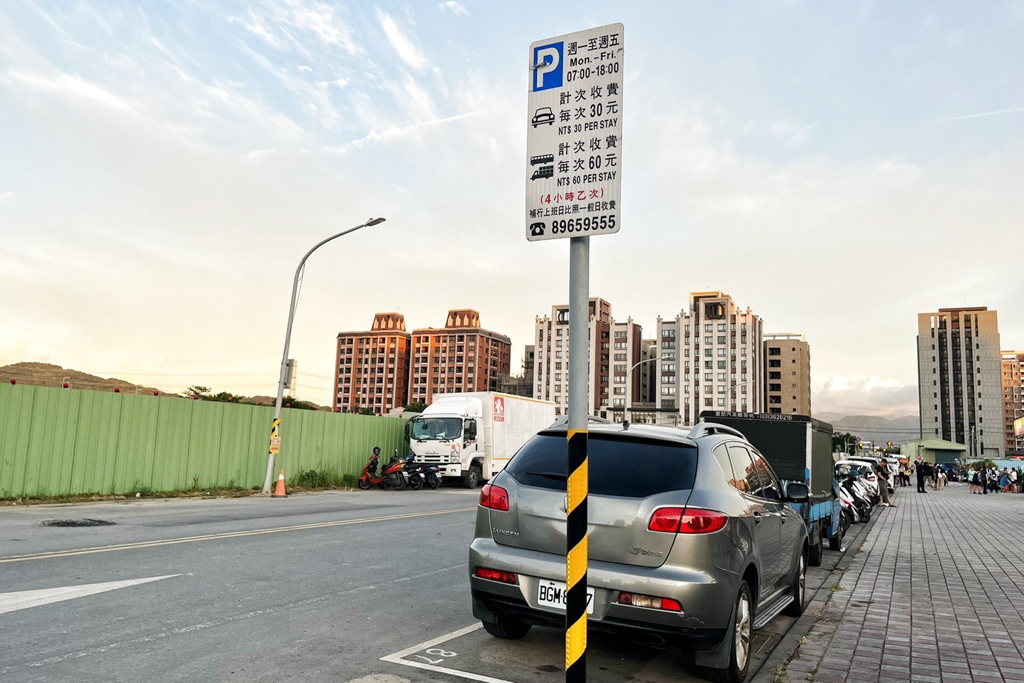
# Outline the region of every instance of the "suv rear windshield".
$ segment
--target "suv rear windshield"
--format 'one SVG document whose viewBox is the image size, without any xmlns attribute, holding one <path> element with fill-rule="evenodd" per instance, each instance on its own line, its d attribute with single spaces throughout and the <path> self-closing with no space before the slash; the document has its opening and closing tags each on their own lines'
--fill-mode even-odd
<svg viewBox="0 0 1024 683">
<path fill-rule="evenodd" d="M 696 447 L 684 444 L 626 436 L 590 433 L 588 440 L 589 493 L 597 495 L 640 498 L 670 491 L 692 488 L 695 476 L 698 452 Z M 566 491 L 567 455 L 567 443 L 564 433 L 550 434 L 541 433 L 524 445 L 504 470 L 524 485 L 562 491 Z"/>
</svg>

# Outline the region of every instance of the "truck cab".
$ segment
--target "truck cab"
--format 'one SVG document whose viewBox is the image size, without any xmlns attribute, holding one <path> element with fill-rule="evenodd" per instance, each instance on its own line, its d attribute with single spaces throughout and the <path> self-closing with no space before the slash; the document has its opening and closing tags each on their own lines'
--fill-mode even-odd
<svg viewBox="0 0 1024 683">
<path fill-rule="evenodd" d="M 484 415 L 483 402 L 476 397 L 442 396 L 424 410 L 422 414 L 409 422 L 409 434 L 410 446 L 416 463 L 439 464 L 439 474 L 446 478 L 459 478 L 468 489 L 491 477 L 490 464 L 480 443 L 480 421 Z"/>
</svg>

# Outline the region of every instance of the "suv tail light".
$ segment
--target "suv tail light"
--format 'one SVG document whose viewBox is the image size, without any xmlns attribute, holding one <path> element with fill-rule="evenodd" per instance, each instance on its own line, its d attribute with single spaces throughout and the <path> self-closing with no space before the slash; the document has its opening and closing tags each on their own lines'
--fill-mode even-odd
<svg viewBox="0 0 1024 683">
<path fill-rule="evenodd" d="M 693 534 L 710 533 L 723 529 L 728 520 L 728 516 L 720 512 L 696 508 L 667 508 L 657 509 L 652 516 L 649 525 L 648 530 L 669 533 L 682 533 Z"/>
<path fill-rule="evenodd" d="M 474 575 L 481 578 L 513 585 L 517 584 L 517 578 L 514 573 L 506 572 L 488 568 L 479 567 L 475 570 Z"/>
<path fill-rule="evenodd" d="M 668 598 L 661 598 L 638 594 L 621 592 L 616 601 L 621 604 L 663 610 L 677 612 L 682 612 L 681 604 L 676 600 Z"/>
<path fill-rule="evenodd" d="M 489 484 L 485 484 L 481 491 L 479 501 L 479 505 L 486 508 L 502 511 L 509 511 L 509 505 L 508 492 L 503 488 Z"/>
</svg>

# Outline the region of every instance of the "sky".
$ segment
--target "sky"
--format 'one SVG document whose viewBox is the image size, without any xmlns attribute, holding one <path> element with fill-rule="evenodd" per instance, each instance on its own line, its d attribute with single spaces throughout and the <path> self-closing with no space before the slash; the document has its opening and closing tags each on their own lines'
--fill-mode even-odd
<svg viewBox="0 0 1024 683">
<path fill-rule="evenodd" d="M 43 361 L 177 391 L 195 383 L 245 394 L 274 394 L 294 269 L 307 249 L 325 237 L 380 215 L 388 221 L 341 238 L 318 250 L 307 262 L 293 336 L 300 397 L 329 404 L 337 332 L 367 329 L 377 311 L 402 311 L 410 328 L 441 327 L 450 308 L 476 308 L 484 326 L 512 337 L 514 363 L 533 339 L 534 319 L 568 300 L 568 241 L 526 242 L 524 213 L 529 43 L 614 21 L 625 24 L 621 231 L 592 239 L 591 294 L 610 300 L 615 318 L 632 317 L 653 338 L 658 316 L 673 317 L 687 306 L 690 291 L 723 290 L 764 318 L 765 332 L 801 332 L 811 344 L 813 410 L 856 414 L 901 415 L 917 413 L 916 313 L 965 304 L 998 310 L 1003 348 L 1024 348 L 1022 237 L 1024 230 L 1024 2 L 823 3 L 782 0 L 759 2 L 334 2 L 303 0 L 117 2 L 11 1 L 0 7 L 0 363 Z"/>
</svg>

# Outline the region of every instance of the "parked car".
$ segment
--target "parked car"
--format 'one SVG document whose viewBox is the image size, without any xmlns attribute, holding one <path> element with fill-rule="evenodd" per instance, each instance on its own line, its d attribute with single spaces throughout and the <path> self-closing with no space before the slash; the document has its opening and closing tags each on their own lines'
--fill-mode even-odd
<svg viewBox="0 0 1024 683">
<path fill-rule="evenodd" d="M 589 494 L 588 505 L 589 531 L 588 618 L 591 628 L 619 632 L 634 640 L 679 645 L 695 651 L 696 662 L 716 681 L 743 681 L 749 666 L 752 633 L 782 611 L 797 617 L 803 609 L 808 547 L 807 528 L 786 501 L 807 503 L 808 485 L 793 481 L 785 492 L 771 467 L 738 431 L 716 423 L 701 423 L 688 432 L 666 427 L 615 424 L 591 425 L 588 444 Z M 566 428 L 554 427 L 533 436 L 482 492 L 469 559 L 473 612 L 492 636 L 507 639 L 523 638 L 533 625 L 563 626 L 565 586 Z"/>
</svg>

